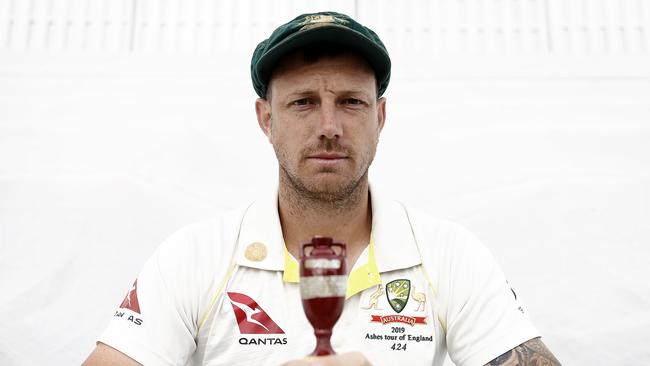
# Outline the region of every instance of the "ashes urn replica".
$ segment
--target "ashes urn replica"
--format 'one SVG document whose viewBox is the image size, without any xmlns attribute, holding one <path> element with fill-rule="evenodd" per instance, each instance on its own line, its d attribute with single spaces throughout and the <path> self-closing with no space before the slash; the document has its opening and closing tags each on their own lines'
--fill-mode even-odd
<svg viewBox="0 0 650 366">
<path fill-rule="evenodd" d="M 300 255 L 300 290 L 304 311 L 313 328 L 317 340 L 315 349 L 310 356 L 322 356 L 335 354 L 330 342 L 333 328 L 340 316 L 344 306 L 347 281 L 346 252 L 346 245 L 341 242 L 334 242 L 333 238 L 315 236 L 311 242 L 302 244 Z"/>
</svg>

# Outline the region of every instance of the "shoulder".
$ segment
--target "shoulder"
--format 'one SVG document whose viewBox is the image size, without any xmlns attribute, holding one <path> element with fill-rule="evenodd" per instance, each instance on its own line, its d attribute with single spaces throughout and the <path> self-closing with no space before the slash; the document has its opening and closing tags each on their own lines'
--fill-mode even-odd
<svg viewBox="0 0 650 366">
<path fill-rule="evenodd" d="M 403 244 L 411 241 L 416 248 L 423 264 L 428 269 L 440 271 L 449 266 L 449 262 L 460 258 L 467 259 L 476 258 L 480 261 L 490 254 L 474 234 L 458 223 L 436 217 L 421 208 L 403 202 L 372 186 L 371 193 L 373 212 L 373 233 L 376 239 L 392 243 L 399 242 Z"/>
<path fill-rule="evenodd" d="M 218 252 L 220 258 L 233 251 L 239 230 L 242 218 L 247 206 L 225 212 L 217 216 L 192 223 L 182 227 L 172 234 L 160 244 L 155 253 L 160 261 L 169 260 L 173 262 L 179 262 L 180 259 L 186 259 L 194 257 L 198 260 L 202 258 L 216 260 L 214 256 L 208 255 L 213 253 Z"/>
<path fill-rule="evenodd" d="M 453 284 L 457 287 L 462 283 L 473 286 L 481 282 L 483 278 L 498 267 L 493 255 L 485 245 L 469 230 L 460 224 L 452 221 L 437 218 L 420 209 L 408 208 L 404 206 L 411 224 L 414 239 L 419 250 L 422 264 L 440 290 L 441 294 L 446 294 L 445 287 Z"/>
<path fill-rule="evenodd" d="M 223 213 L 219 216 L 189 224 L 181 228 L 168 237 L 154 252 L 144 265 L 138 277 L 138 295 L 158 302 L 165 298 L 183 313 L 192 314 L 192 320 L 186 322 L 195 328 L 201 315 L 207 311 L 211 295 L 220 282 L 227 276 L 234 262 L 237 236 L 245 208 L 240 208 Z"/>
<path fill-rule="evenodd" d="M 170 280 L 198 280 L 227 271 L 232 262 L 236 248 L 236 241 L 241 221 L 247 206 L 228 211 L 214 217 L 189 224 L 179 229 L 162 242 L 149 259 L 149 265 L 157 267 L 161 276 Z M 213 275 L 206 275 L 205 271 L 209 271 Z"/>
<path fill-rule="evenodd" d="M 202 322 L 211 309 L 212 301 L 220 285 L 227 277 L 233 267 L 236 242 L 242 217 L 245 209 L 238 209 L 221 214 L 217 217 L 190 224 L 178 230 L 166 239 L 154 252 L 146 262 L 113 319 L 99 341 L 117 349 L 144 364 L 160 363 L 163 355 L 174 364 L 184 364 L 195 345 L 195 340 Z"/>
<path fill-rule="evenodd" d="M 421 251 L 428 252 L 443 252 L 447 253 L 460 252 L 473 249 L 480 249 L 484 248 L 479 239 L 469 230 L 461 224 L 445 219 L 438 218 L 419 208 L 415 208 L 402 204 L 407 215 L 415 238 Z"/>
</svg>

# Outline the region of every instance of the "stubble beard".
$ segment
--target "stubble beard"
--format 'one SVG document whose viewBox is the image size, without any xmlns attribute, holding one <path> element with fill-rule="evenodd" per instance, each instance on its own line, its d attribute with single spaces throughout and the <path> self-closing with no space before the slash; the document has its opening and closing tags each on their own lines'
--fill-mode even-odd
<svg viewBox="0 0 650 366">
<path fill-rule="evenodd" d="M 372 151 L 367 152 L 362 158 L 360 162 L 362 165 L 360 170 L 361 174 L 348 178 L 343 176 L 343 181 L 337 185 L 323 185 L 314 180 L 319 179 L 315 177 L 310 181 L 301 177 L 295 172 L 287 166 L 288 157 L 283 152 L 281 148 L 274 146 L 279 165 L 280 173 L 280 181 L 281 189 L 285 187 L 285 192 L 295 208 L 303 210 L 308 209 L 316 209 L 319 211 L 329 211 L 334 213 L 346 210 L 360 202 L 366 190 L 368 177 L 368 170 L 374 156 Z M 337 174 L 334 172 L 328 172 L 332 174 Z"/>
</svg>

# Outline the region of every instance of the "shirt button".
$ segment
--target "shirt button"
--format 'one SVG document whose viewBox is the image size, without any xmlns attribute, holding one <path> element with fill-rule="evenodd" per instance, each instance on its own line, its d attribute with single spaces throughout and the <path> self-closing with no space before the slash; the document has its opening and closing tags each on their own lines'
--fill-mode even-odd
<svg viewBox="0 0 650 366">
<path fill-rule="evenodd" d="M 244 254 L 246 259 L 248 260 L 257 262 L 265 259 L 267 255 L 267 250 L 265 244 L 258 242 L 253 242 L 247 246 Z"/>
</svg>

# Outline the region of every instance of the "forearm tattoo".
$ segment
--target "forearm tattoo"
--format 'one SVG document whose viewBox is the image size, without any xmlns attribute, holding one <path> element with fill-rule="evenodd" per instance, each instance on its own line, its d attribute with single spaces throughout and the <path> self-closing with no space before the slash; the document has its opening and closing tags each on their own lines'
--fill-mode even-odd
<svg viewBox="0 0 650 366">
<path fill-rule="evenodd" d="M 560 365 L 560 363 L 538 337 L 530 340 L 510 350 L 499 356 L 487 364 L 485 366 L 529 366 L 553 366 Z"/>
</svg>

